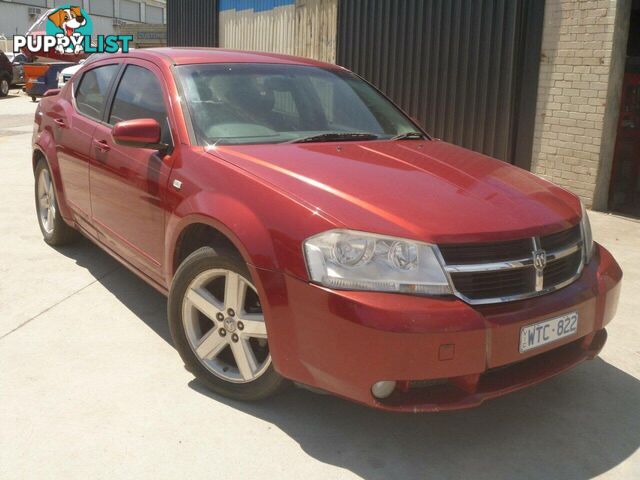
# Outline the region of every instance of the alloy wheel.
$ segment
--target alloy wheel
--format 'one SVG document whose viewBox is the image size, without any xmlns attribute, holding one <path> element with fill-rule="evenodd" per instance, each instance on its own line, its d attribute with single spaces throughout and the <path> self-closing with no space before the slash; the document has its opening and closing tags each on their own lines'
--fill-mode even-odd
<svg viewBox="0 0 640 480">
<path fill-rule="evenodd" d="M 235 383 L 250 383 L 265 373 L 271 363 L 267 340 L 267 333 L 264 318 L 256 289 L 250 281 L 234 271 L 222 269 L 211 269 L 201 273 L 191 282 L 184 295 L 182 307 L 182 320 L 187 339 L 192 350 L 205 368 L 221 379 Z"/>
<path fill-rule="evenodd" d="M 37 189 L 38 206 L 39 220 L 43 228 L 47 234 L 51 234 L 54 229 L 54 224 L 56 211 L 55 194 L 50 173 L 46 168 L 41 170 L 38 180 Z"/>
<path fill-rule="evenodd" d="M 9 89 L 9 84 L 7 80 L 6 79 L 2 79 L 1 81 L 0 79 L 0 93 L 3 97 L 4 96 L 8 95 Z"/>
</svg>

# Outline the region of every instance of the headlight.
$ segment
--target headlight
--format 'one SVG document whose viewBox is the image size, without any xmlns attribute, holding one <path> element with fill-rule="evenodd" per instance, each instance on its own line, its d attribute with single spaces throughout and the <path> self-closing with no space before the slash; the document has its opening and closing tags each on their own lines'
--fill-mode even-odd
<svg viewBox="0 0 640 480">
<path fill-rule="evenodd" d="M 593 255 L 594 249 L 594 245 L 590 223 L 587 212 L 583 204 L 582 206 L 582 210 L 581 227 L 583 236 L 584 244 L 585 263 L 588 263 L 591 259 Z"/>
<path fill-rule="evenodd" d="M 354 290 L 365 290 L 440 295 L 452 293 L 443 269 L 437 257 L 433 246 L 420 242 L 349 230 L 332 230 L 309 238 L 304 243 L 304 251 L 308 272 L 312 281 L 331 288 Z"/>
</svg>

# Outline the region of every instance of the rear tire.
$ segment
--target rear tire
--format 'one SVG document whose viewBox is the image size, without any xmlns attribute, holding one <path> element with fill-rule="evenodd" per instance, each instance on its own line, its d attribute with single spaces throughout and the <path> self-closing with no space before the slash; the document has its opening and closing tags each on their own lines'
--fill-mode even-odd
<svg viewBox="0 0 640 480">
<path fill-rule="evenodd" d="M 5 76 L 4 76 L 0 78 L 0 97 L 5 97 L 8 95 L 10 86 L 10 80 Z"/>
<path fill-rule="evenodd" d="M 236 254 L 210 247 L 202 247 L 187 257 L 177 270 L 170 290 L 168 302 L 168 317 L 173 341 L 187 368 L 211 391 L 230 398 L 246 401 L 259 400 L 275 394 L 287 384 L 286 380 L 275 371 L 268 348 L 267 333 L 259 298 L 246 263 Z"/>
<path fill-rule="evenodd" d="M 44 239 L 47 244 L 54 246 L 61 246 L 74 242 L 79 236 L 78 232 L 66 224 L 60 213 L 52 177 L 50 170 L 45 160 L 41 159 L 38 163 L 35 170 L 35 201 L 38 223 Z"/>
</svg>

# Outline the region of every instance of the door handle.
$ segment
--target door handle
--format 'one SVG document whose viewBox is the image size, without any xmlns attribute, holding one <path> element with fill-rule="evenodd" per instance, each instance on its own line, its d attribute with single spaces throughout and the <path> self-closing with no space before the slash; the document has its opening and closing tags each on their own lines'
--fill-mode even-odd
<svg viewBox="0 0 640 480">
<path fill-rule="evenodd" d="M 66 127 L 64 120 L 59 118 L 57 118 L 53 120 L 58 127 L 65 128 L 65 125 Z"/>
<path fill-rule="evenodd" d="M 105 140 L 94 140 L 94 145 L 96 149 L 102 152 L 106 152 L 110 151 L 111 147 L 109 146 Z"/>
</svg>

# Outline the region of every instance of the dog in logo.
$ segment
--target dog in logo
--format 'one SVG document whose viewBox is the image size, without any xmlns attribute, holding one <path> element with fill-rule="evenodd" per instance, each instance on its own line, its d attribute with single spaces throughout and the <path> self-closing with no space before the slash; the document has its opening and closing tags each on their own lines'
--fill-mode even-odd
<svg viewBox="0 0 640 480">
<path fill-rule="evenodd" d="M 80 34 L 75 32 L 75 30 L 87 24 L 87 21 L 83 15 L 80 7 L 76 6 L 72 6 L 71 8 L 59 9 L 48 16 L 49 20 L 62 30 L 63 30 L 65 36 L 72 37 L 80 36 Z M 73 49 L 73 53 L 77 54 L 83 51 L 83 48 L 81 44 L 77 44 Z M 55 50 L 59 53 L 64 53 L 64 46 L 58 45 Z"/>
</svg>

